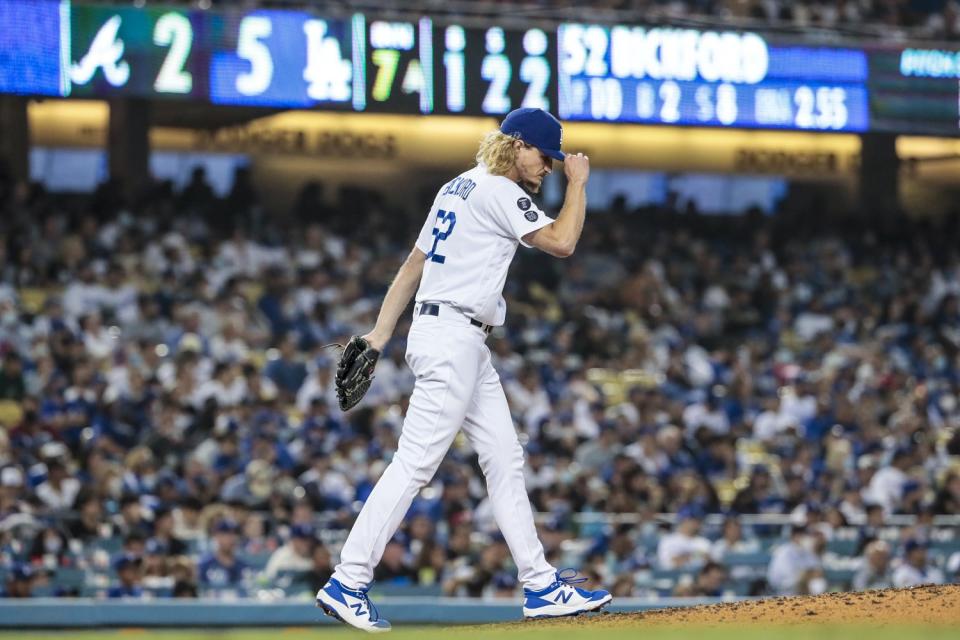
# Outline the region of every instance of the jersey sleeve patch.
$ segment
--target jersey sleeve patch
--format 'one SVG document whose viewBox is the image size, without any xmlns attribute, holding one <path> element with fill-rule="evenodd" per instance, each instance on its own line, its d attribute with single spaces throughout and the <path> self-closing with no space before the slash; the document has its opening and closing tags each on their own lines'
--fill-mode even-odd
<svg viewBox="0 0 960 640">
<path fill-rule="evenodd" d="M 490 215 L 494 224 L 502 230 L 504 234 L 519 241 L 522 246 L 530 246 L 522 241 L 524 236 L 553 222 L 543 213 L 529 195 L 525 192 L 515 183 L 505 178 L 499 178 L 491 182 L 491 187 L 484 192 L 483 207 Z"/>
</svg>

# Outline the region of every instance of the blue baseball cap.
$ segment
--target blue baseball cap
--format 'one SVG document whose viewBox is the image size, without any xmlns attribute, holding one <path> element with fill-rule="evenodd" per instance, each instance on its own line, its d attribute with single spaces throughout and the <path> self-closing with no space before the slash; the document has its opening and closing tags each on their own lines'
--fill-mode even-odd
<svg viewBox="0 0 960 640">
<path fill-rule="evenodd" d="M 230 519 L 222 519 L 215 524 L 214 531 L 216 533 L 239 533 L 240 529 L 239 524 Z"/>
<path fill-rule="evenodd" d="M 926 549 L 928 545 L 924 541 L 915 538 L 911 538 L 906 541 L 904 545 L 904 552 L 908 554 L 918 549 Z"/>
<path fill-rule="evenodd" d="M 497 589 L 515 589 L 518 583 L 516 578 L 513 574 L 503 571 L 501 571 L 494 575 L 492 580 L 493 586 Z"/>
<path fill-rule="evenodd" d="M 131 566 L 138 566 L 142 563 L 141 558 L 133 554 L 127 553 L 123 553 L 114 560 L 114 568 L 117 572 Z"/>
<path fill-rule="evenodd" d="M 562 125 L 553 115 L 539 108 L 520 108 L 510 112 L 503 121 L 500 128 L 501 132 L 508 135 L 515 135 L 524 142 L 537 148 L 550 157 L 560 161 L 564 161 L 565 155 L 561 150 L 562 138 Z"/>
<path fill-rule="evenodd" d="M 689 519 L 703 520 L 704 516 L 703 510 L 698 504 L 688 504 L 679 508 L 676 514 L 676 520 L 678 523 Z"/>
<path fill-rule="evenodd" d="M 30 565 L 25 563 L 21 563 L 14 566 L 10 572 L 10 579 L 14 581 L 28 581 L 35 577 L 38 573 L 36 569 Z"/>
<path fill-rule="evenodd" d="M 150 538 L 145 545 L 145 555 L 167 555 L 169 551 L 168 545 L 156 538 Z"/>
</svg>

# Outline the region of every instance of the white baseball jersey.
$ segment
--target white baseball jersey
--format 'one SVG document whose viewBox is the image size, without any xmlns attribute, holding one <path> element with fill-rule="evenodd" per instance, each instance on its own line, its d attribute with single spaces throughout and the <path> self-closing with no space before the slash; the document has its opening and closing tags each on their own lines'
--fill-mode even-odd
<svg viewBox="0 0 960 640">
<path fill-rule="evenodd" d="M 533 202 L 520 186 L 506 177 L 492 175 L 481 165 L 462 173 L 440 189 L 415 245 L 428 256 L 415 300 L 419 302 L 441 302 L 457 308 L 467 316 L 494 326 L 503 325 L 507 308 L 502 294 L 508 270 L 522 237 L 553 222 Z"/>
</svg>

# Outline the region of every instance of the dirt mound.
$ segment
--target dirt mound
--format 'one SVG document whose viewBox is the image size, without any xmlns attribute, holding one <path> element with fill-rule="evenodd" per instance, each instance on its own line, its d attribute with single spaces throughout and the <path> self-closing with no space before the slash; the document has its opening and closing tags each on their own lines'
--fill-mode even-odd
<svg viewBox="0 0 960 640">
<path fill-rule="evenodd" d="M 582 625 L 619 627 L 680 626 L 798 625 L 819 624 L 837 625 L 852 624 L 875 626 L 923 624 L 928 625 L 960 625 L 960 585 L 935 586 L 931 585 L 905 589 L 894 589 L 849 593 L 834 593 L 815 596 L 780 597 L 757 600 L 682 608 L 675 608 L 633 613 L 608 613 L 568 620 L 536 621 L 525 625 Z"/>
</svg>

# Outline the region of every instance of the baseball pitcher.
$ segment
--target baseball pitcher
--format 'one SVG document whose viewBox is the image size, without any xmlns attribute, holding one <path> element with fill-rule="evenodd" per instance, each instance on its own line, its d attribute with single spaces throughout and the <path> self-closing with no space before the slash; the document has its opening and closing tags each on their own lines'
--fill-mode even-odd
<svg viewBox="0 0 960 640">
<path fill-rule="evenodd" d="M 508 113 L 499 130 L 491 131 L 480 144 L 476 166 L 441 186 L 414 246 L 388 290 L 372 332 L 350 340 L 341 359 L 337 377 L 340 404 L 345 410 L 355 405 L 366 391 L 380 351 L 390 338 L 399 317 L 416 290 L 413 323 L 408 337 L 406 359 L 416 378 L 395 456 L 365 503 L 345 543 L 332 578 L 317 594 L 317 603 L 328 614 L 352 626 L 371 632 L 389 631 L 391 625 L 379 615 L 366 594 L 377 564 L 419 490 L 430 481 L 461 428 L 478 454 L 497 522 L 515 561 L 524 590 L 523 616 L 531 617 L 567 616 L 600 609 L 613 599 L 606 590 L 591 591 L 573 586 L 584 581 L 572 570 L 559 571 L 546 561 L 524 484 L 523 455 L 502 387 L 485 340 L 492 329 L 504 323 L 506 307 L 502 294 L 509 266 L 520 243 L 562 258 L 573 254 L 584 225 L 589 159 L 583 154 L 569 155 L 561 152 L 562 124 L 544 110 L 525 108 Z M 537 193 L 554 160 L 562 161 L 568 182 L 564 203 L 555 221 L 543 214 L 524 189 Z"/>
</svg>

